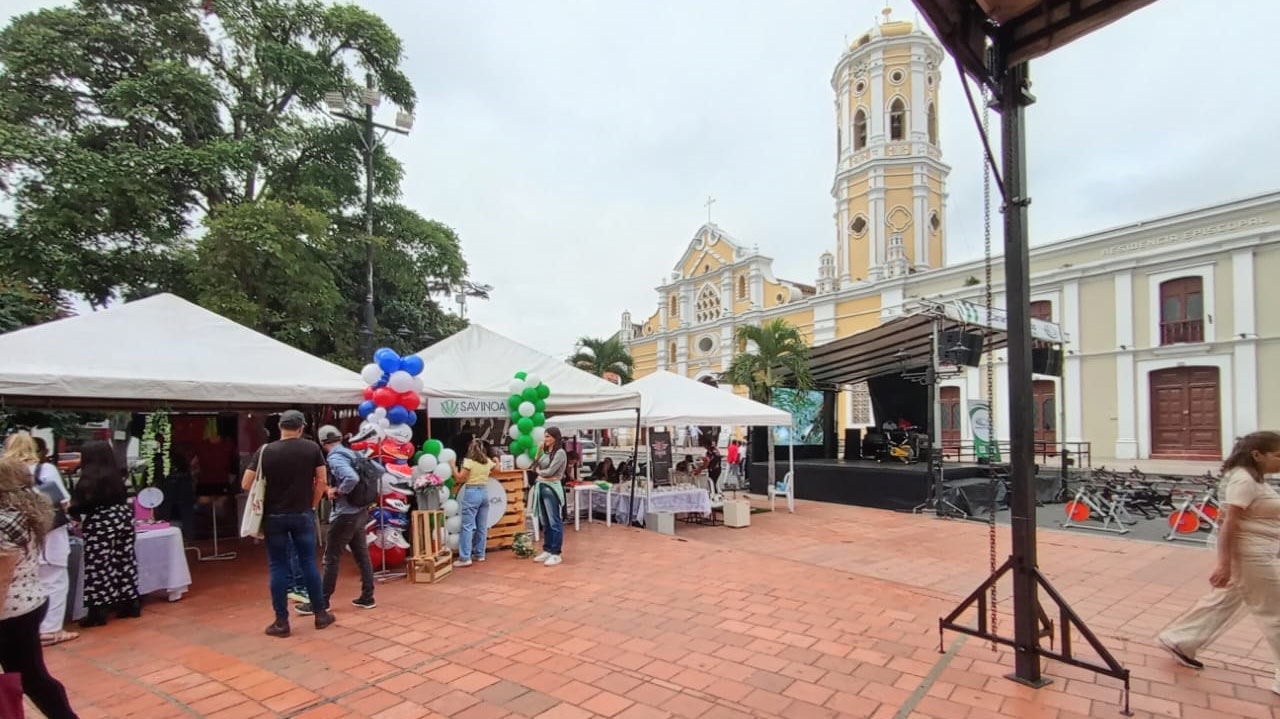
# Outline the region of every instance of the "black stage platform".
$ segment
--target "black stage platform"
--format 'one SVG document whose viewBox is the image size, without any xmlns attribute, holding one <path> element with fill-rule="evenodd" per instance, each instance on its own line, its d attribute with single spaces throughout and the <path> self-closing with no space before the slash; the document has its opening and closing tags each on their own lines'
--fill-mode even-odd
<svg viewBox="0 0 1280 719">
<path fill-rule="evenodd" d="M 814 459 L 797 459 L 794 464 L 797 478 L 795 492 L 797 499 L 821 501 L 903 511 L 910 510 L 927 500 L 929 479 L 926 464 L 878 463 L 872 460 Z M 949 486 L 955 481 L 987 477 L 985 466 L 975 464 L 946 462 L 944 466 L 944 479 Z M 750 491 L 757 494 L 765 494 L 768 472 L 768 462 L 755 462 L 749 468 Z M 786 448 L 780 448 L 775 455 L 777 478 L 780 482 L 787 470 Z"/>
</svg>

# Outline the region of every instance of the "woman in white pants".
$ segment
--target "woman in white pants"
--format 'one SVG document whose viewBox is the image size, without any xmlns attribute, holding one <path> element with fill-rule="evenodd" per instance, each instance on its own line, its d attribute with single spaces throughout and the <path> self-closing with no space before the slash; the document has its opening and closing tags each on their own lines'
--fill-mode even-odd
<svg viewBox="0 0 1280 719">
<path fill-rule="evenodd" d="M 49 646 L 78 638 L 78 633 L 65 631 L 63 627 L 69 590 L 68 562 L 70 547 L 66 509 L 69 504 L 70 496 L 55 465 L 47 461 L 47 450 L 42 439 L 36 438 L 26 433 L 16 433 L 5 441 L 4 458 L 17 460 L 26 464 L 32 473 L 33 488 L 48 497 L 52 503 L 55 517 L 53 527 L 46 533 L 38 562 L 40 584 L 50 604 L 39 626 L 42 645 Z"/>
<path fill-rule="evenodd" d="M 1158 640 L 1182 664 L 1199 670 L 1204 665 L 1195 657 L 1198 650 L 1212 641 L 1239 617 L 1241 608 L 1247 608 L 1259 622 L 1264 636 L 1276 656 L 1277 669 L 1272 691 L 1280 695 L 1280 561 L 1280 494 L 1266 482 L 1265 475 L 1280 472 L 1280 432 L 1255 432 L 1240 439 L 1224 464 L 1219 494 L 1222 513 L 1217 546 L 1217 566 L 1208 579 L 1214 588 L 1186 613 L 1159 634 Z"/>
</svg>

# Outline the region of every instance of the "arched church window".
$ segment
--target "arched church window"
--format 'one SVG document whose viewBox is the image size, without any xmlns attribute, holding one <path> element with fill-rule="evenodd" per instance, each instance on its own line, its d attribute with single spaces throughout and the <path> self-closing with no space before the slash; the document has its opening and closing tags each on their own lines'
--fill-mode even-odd
<svg viewBox="0 0 1280 719">
<path fill-rule="evenodd" d="M 678 303 L 676 295 L 672 295 L 669 299 L 668 313 L 670 317 L 675 318 L 678 313 Z"/>
<path fill-rule="evenodd" d="M 866 114 L 863 109 L 859 108 L 855 115 L 853 123 L 853 149 L 857 151 L 861 150 L 865 147 L 867 139 L 867 125 Z"/>
<path fill-rule="evenodd" d="M 938 145 L 938 136 L 937 115 L 935 105 L 930 103 L 927 109 L 927 124 L 928 140 L 930 144 Z"/>
<path fill-rule="evenodd" d="M 738 284 L 737 295 L 739 299 L 747 299 L 747 279 L 745 275 L 738 276 Z"/>
<path fill-rule="evenodd" d="M 900 97 L 894 99 L 890 106 L 889 120 L 890 132 L 890 139 L 894 141 L 900 141 L 904 139 L 905 135 L 905 119 L 906 105 Z"/>
<path fill-rule="evenodd" d="M 695 304 L 695 322 L 702 323 L 713 321 L 719 318 L 721 313 L 721 302 L 719 293 L 708 283 L 699 292 Z"/>
</svg>

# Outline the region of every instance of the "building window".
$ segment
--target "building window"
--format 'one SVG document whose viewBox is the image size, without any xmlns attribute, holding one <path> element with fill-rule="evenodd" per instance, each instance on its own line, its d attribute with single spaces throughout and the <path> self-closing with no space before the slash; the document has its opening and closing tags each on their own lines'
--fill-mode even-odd
<svg viewBox="0 0 1280 719">
<path fill-rule="evenodd" d="M 859 214 L 850 224 L 850 232 L 856 237 L 861 237 L 865 232 L 867 228 L 867 219 Z"/>
<path fill-rule="evenodd" d="M 855 95 L 860 96 L 865 92 L 866 86 L 865 81 L 859 80 L 855 83 L 854 90 Z"/>
<path fill-rule="evenodd" d="M 928 140 L 930 144 L 938 145 L 938 136 L 937 115 L 935 105 L 930 103 L 927 109 L 927 124 Z"/>
<path fill-rule="evenodd" d="M 677 351 L 677 347 L 675 342 L 671 342 L 669 345 L 668 361 L 673 364 L 676 360 Z"/>
<path fill-rule="evenodd" d="M 905 119 L 906 105 L 900 97 L 894 99 L 890 106 L 889 120 L 890 130 L 890 139 L 894 141 L 902 141 L 905 137 Z"/>
<path fill-rule="evenodd" d="M 856 152 L 866 147 L 867 135 L 867 120 L 865 111 L 860 107 L 854 116 L 853 127 L 853 148 Z"/>
<path fill-rule="evenodd" d="M 889 80 L 892 84 L 897 85 L 902 83 L 905 79 L 905 73 L 901 70 L 895 70 L 890 73 Z"/>
<path fill-rule="evenodd" d="M 702 354 L 707 354 L 713 351 L 715 345 L 712 337 L 704 336 L 699 341 L 697 347 Z"/>
<path fill-rule="evenodd" d="M 747 299 L 747 279 L 745 275 L 741 275 L 738 277 L 737 292 L 738 299 L 743 300 Z"/>
<path fill-rule="evenodd" d="M 1160 286 L 1160 345 L 1204 342 L 1204 315 L 1203 282 L 1201 276 L 1179 278 L 1163 282 Z"/>
<path fill-rule="evenodd" d="M 1052 322 L 1052 302 L 1048 300 L 1032 301 L 1029 307 L 1029 313 L 1031 318 L 1048 322 Z"/>
<path fill-rule="evenodd" d="M 670 318 L 674 319 L 677 317 L 678 309 L 678 301 L 676 296 L 672 295 L 669 299 L 669 304 L 668 313 Z"/>
<path fill-rule="evenodd" d="M 719 318 L 721 313 L 721 302 L 719 294 L 709 283 L 699 291 L 695 305 L 695 322 L 702 323 L 713 321 Z"/>
<path fill-rule="evenodd" d="M 853 386 L 851 394 L 852 396 L 852 423 L 856 425 L 872 425 L 871 406 L 868 385 L 864 382 Z"/>
<path fill-rule="evenodd" d="M 935 211 L 930 214 L 929 222 L 929 226 L 932 232 L 937 233 L 941 227 L 941 222 L 938 213 Z"/>
<path fill-rule="evenodd" d="M 745 338 L 739 337 L 736 342 L 737 352 L 740 353 L 745 353 L 747 349 L 747 342 Z"/>
</svg>

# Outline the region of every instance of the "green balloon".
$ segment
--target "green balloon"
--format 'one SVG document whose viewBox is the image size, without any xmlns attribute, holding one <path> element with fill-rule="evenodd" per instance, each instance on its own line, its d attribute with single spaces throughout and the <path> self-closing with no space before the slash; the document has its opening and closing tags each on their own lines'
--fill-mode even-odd
<svg viewBox="0 0 1280 719">
<path fill-rule="evenodd" d="M 448 478 L 450 479 L 444 480 L 443 484 L 448 490 L 452 490 L 454 486 L 455 482 L 453 477 Z"/>
<path fill-rule="evenodd" d="M 514 376 L 516 379 L 523 380 L 527 378 L 527 373 L 522 371 L 521 372 L 517 372 Z"/>
<path fill-rule="evenodd" d="M 436 439 L 428 439 L 423 445 L 423 450 L 428 454 L 438 458 L 439 454 L 444 449 L 442 442 Z"/>
<path fill-rule="evenodd" d="M 539 399 L 534 401 L 535 412 L 540 413 L 545 412 L 546 408 L 546 403 L 541 399 Z"/>
<path fill-rule="evenodd" d="M 524 400 L 532 402 L 538 399 L 537 394 L 536 388 L 527 388 L 523 391 L 522 396 Z"/>
<path fill-rule="evenodd" d="M 522 417 L 517 423 L 517 427 L 522 434 L 526 434 L 531 432 L 534 426 L 534 421 L 529 418 Z"/>
<path fill-rule="evenodd" d="M 546 399 L 550 394 L 550 390 L 548 386 L 544 384 L 540 384 L 536 389 L 538 398 L 541 399 Z"/>
<path fill-rule="evenodd" d="M 515 411 L 523 400 L 523 397 L 519 394 L 511 394 L 507 400 L 508 406 L 510 411 Z"/>
<path fill-rule="evenodd" d="M 532 420 L 534 426 L 542 426 L 546 423 L 546 418 L 544 414 L 540 412 L 537 412 L 533 415 Z"/>
<path fill-rule="evenodd" d="M 524 451 L 529 447 L 530 439 L 527 435 L 522 435 L 516 439 L 511 443 L 513 454 L 518 454 Z"/>
<path fill-rule="evenodd" d="M 423 455 L 426 454 L 424 451 L 420 450 L 413 454 L 410 463 L 412 466 L 416 466 Z"/>
</svg>

